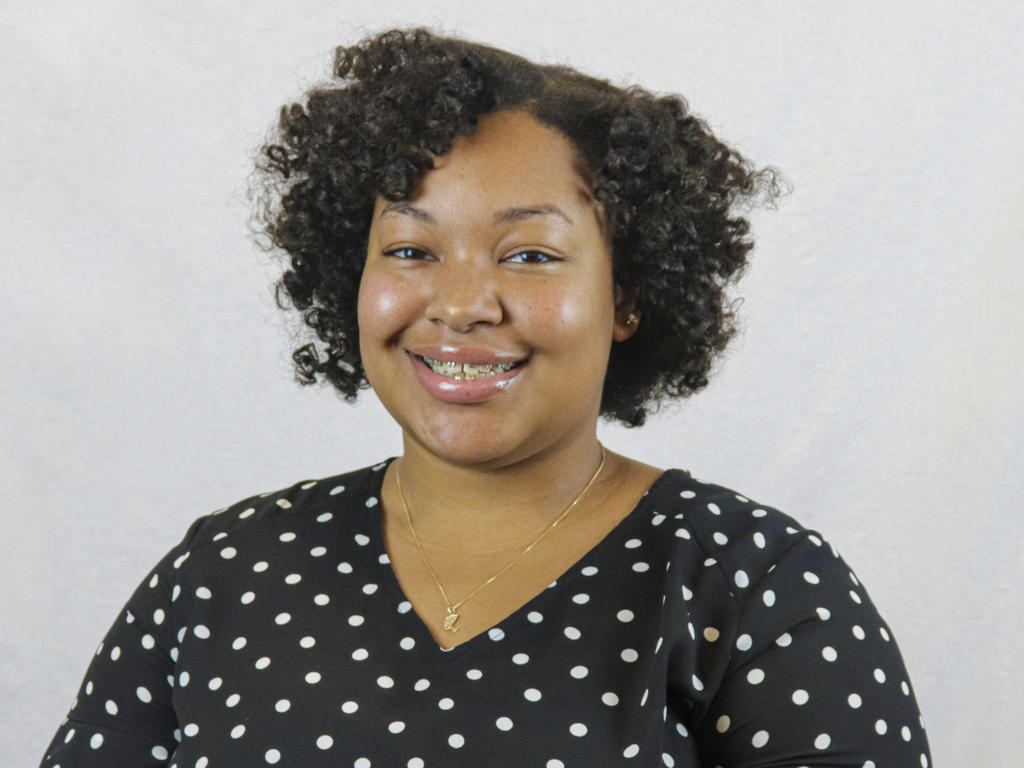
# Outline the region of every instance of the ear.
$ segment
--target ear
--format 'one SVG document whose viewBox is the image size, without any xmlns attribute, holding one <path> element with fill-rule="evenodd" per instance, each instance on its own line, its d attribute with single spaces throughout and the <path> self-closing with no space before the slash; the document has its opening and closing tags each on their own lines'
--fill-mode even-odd
<svg viewBox="0 0 1024 768">
<path fill-rule="evenodd" d="M 623 341 L 629 339 L 636 331 L 639 325 L 638 321 L 630 323 L 630 317 L 637 318 L 635 311 L 639 288 L 624 289 L 616 284 L 614 290 L 615 314 L 615 321 L 613 329 L 613 341 Z"/>
</svg>

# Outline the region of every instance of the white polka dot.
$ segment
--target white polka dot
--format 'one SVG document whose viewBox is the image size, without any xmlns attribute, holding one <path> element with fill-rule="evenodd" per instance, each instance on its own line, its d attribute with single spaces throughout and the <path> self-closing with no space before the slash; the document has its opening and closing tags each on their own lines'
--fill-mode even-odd
<svg viewBox="0 0 1024 768">
<path fill-rule="evenodd" d="M 823 733 L 818 735 L 815 739 L 814 744 L 815 748 L 821 750 L 827 749 L 831 743 L 831 737 L 827 734 Z"/>
<path fill-rule="evenodd" d="M 639 745 L 634 743 L 628 746 L 623 752 L 623 757 L 628 758 L 632 758 L 636 757 L 640 753 L 640 749 Z"/>
<path fill-rule="evenodd" d="M 807 691 L 803 689 L 796 689 L 793 693 L 791 698 L 794 704 L 801 706 L 805 704 L 809 701 L 809 695 Z"/>
<path fill-rule="evenodd" d="M 688 736 L 688 731 L 683 723 L 679 722 L 681 723 L 676 723 L 675 727 L 680 736 L 684 737 L 684 738 Z"/>
<path fill-rule="evenodd" d="M 749 584 L 749 578 L 746 572 L 742 570 L 738 570 L 734 576 L 734 580 L 736 585 L 741 588 L 746 588 Z"/>
<path fill-rule="evenodd" d="M 204 586 L 199 586 L 195 591 L 196 596 L 200 599 L 206 600 L 212 598 L 212 592 L 208 588 Z"/>
<path fill-rule="evenodd" d="M 542 693 L 538 689 L 534 688 L 527 688 L 523 693 L 524 698 L 529 701 L 534 702 L 539 701 L 542 697 Z"/>
<path fill-rule="evenodd" d="M 639 657 L 638 653 L 635 649 L 627 648 L 622 650 L 620 654 L 620 658 L 624 661 L 628 663 L 632 663 L 636 661 Z"/>
<path fill-rule="evenodd" d="M 404 650 L 411 650 L 415 645 L 415 640 L 411 637 L 406 636 L 401 639 L 399 643 L 400 648 Z"/>
<path fill-rule="evenodd" d="M 881 637 L 887 642 L 891 641 L 891 637 L 887 631 L 885 627 L 880 627 L 879 630 Z"/>
<path fill-rule="evenodd" d="M 149 703 L 152 701 L 152 697 L 151 693 L 147 688 L 143 686 L 139 686 L 136 690 L 136 695 L 139 700 L 145 703 Z"/>
<path fill-rule="evenodd" d="M 369 653 L 367 649 L 363 648 L 356 648 L 351 654 L 351 658 L 356 661 L 361 661 L 365 660 L 369 657 Z"/>
<path fill-rule="evenodd" d="M 830 619 L 831 615 L 830 611 L 827 608 L 821 607 L 816 608 L 816 612 L 821 620 L 826 621 Z"/>
<path fill-rule="evenodd" d="M 315 646 L 316 642 L 315 638 L 311 636 L 305 636 L 299 640 L 300 646 L 305 649 L 311 648 Z"/>
<path fill-rule="evenodd" d="M 723 533 L 716 531 L 713 535 L 713 539 L 716 544 L 723 546 L 728 543 L 728 537 Z"/>
<path fill-rule="evenodd" d="M 633 611 L 627 609 L 623 609 L 616 612 L 616 617 L 619 621 L 624 623 L 632 621 L 635 617 Z"/>
<path fill-rule="evenodd" d="M 850 590 L 849 595 L 852 601 L 857 604 L 861 604 L 862 600 L 858 593 L 854 590 Z"/>
<path fill-rule="evenodd" d="M 756 685 L 760 684 L 765 678 L 765 674 L 763 670 L 758 668 L 754 668 L 749 671 L 746 677 L 749 684 Z"/>
<path fill-rule="evenodd" d="M 530 658 L 528 654 L 524 653 L 517 653 L 512 656 L 512 661 L 517 665 L 524 665 L 528 663 Z"/>
<path fill-rule="evenodd" d="M 342 561 L 336 566 L 339 573 L 349 574 L 353 572 L 353 568 L 350 563 Z"/>
<path fill-rule="evenodd" d="M 704 686 L 702 682 L 699 677 L 695 673 L 691 677 L 691 683 L 693 688 L 697 691 L 702 691 Z"/>
<path fill-rule="evenodd" d="M 323 606 L 327 605 L 331 601 L 328 595 L 321 593 L 314 596 L 314 603 L 318 606 Z"/>
<path fill-rule="evenodd" d="M 369 544 L 370 538 L 363 534 L 356 534 L 354 537 L 355 542 L 360 546 L 365 546 Z"/>
<path fill-rule="evenodd" d="M 751 741 L 753 748 L 762 748 L 769 742 L 769 733 L 764 730 L 759 730 L 754 735 Z"/>
<path fill-rule="evenodd" d="M 264 656 L 257 659 L 253 666 L 257 669 L 264 669 L 270 665 L 271 661 L 269 657 Z"/>
<path fill-rule="evenodd" d="M 375 583 L 368 583 L 362 586 L 362 591 L 364 594 L 371 595 L 376 593 L 378 589 L 378 585 Z"/>
<path fill-rule="evenodd" d="M 416 757 L 412 757 L 407 763 L 407 768 L 424 768 L 425 764 L 422 758 Z"/>
<path fill-rule="evenodd" d="M 178 679 L 178 685 L 181 687 L 187 687 L 190 681 L 190 674 L 188 671 L 184 671 L 179 674 Z"/>
<path fill-rule="evenodd" d="M 414 685 L 414 690 L 421 692 L 429 688 L 430 686 L 430 681 L 424 678 L 420 678 Z"/>
<path fill-rule="evenodd" d="M 501 640 L 506 636 L 503 630 L 497 627 L 488 630 L 488 636 L 491 640 L 496 642 Z"/>
<path fill-rule="evenodd" d="M 774 606 L 776 600 L 776 596 L 774 590 L 768 589 L 763 593 L 762 598 L 763 602 L 766 607 L 770 607 Z"/>
<path fill-rule="evenodd" d="M 608 706 L 615 706 L 619 703 L 619 699 L 618 695 L 612 692 L 605 692 L 601 697 L 601 702 Z"/>
<path fill-rule="evenodd" d="M 504 731 L 508 731 L 512 729 L 514 725 L 512 719 L 506 716 L 498 717 L 495 723 L 496 727 L 500 730 Z"/>
<path fill-rule="evenodd" d="M 543 621 L 543 616 L 540 612 L 532 611 L 527 614 L 527 618 L 530 622 L 535 624 Z"/>
<path fill-rule="evenodd" d="M 353 768 L 370 768 L 371 762 L 368 758 L 364 757 L 360 757 L 355 760 L 353 764 Z"/>
<path fill-rule="evenodd" d="M 388 726 L 388 731 L 393 734 L 399 734 L 405 730 L 405 723 L 402 721 L 392 721 Z"/>
<path fill-rule="evenodd" d="M 471 680 L 479 680 L 483 678 L 483 673 L 480 669 L 473 668 L 466 671 L 466 677 Z"/>
<path fill-rule="evenodd" d="M 225 705 L 230 708 L 235 707 L 239 702 L 241 698 L 239 694 L 235 693 L 228 696 L 225 701 Z"/>
<path fill-rule="evenodd" d="M 318 546 L 311 549 L 309 554 L 313 557 L 320 557 L 326 554 L 327 550 L 324 546 Z"/>
<path fill-rule="evenodd" d="M 341 711 L 346 714 L 351 714 L 355 712 L 360 708 L 357 702 L 350 700 L 345 702 L 341 706 Z"/>
<path fill-rule="evenodd" d="M 269 564 L 265 561 L 258 561 L 251 567 L 254 572 L 260 573 L 265 571 L 269 568 Z"/>
<path fill-rule="evenodd" d="M 731 724 L 731 719 L 726 715 L 722 715 L 717 719 L 715 727 L 718 733 L 725 733 L 729 728 Z"/>
<path fill-rule="evenodd" d="M 325 734 L 318 737 L 316 741 L 316 745 L 319 749 L 324 750 L 330 749 L 333 745 L 334 741 L 330 735 Z"/>
<path fill-rule="evenodd" d="M 286 712 L 290 709 L 291 705 L 290 701 L 287 699 L 281 699 L 276 702 L 274 707 L 277 712 L 282 713 Z"/>
<path fill-rule="evenodd" d="M 302 577 L 299 573 L 291 573 L 286 576 L 284 580 L 286 584 L 293 585 L 298 583 L 301 581 Z"/>
<path fill-rule="evenodd" d="M 291 618 L 290 614 L 286 612 L 281 612 L 275 616 L 275 623 L 279 625 L 284 625 L 290 622 Z"/>
<path fill-rule="evenodd" d="M 576 640 L 581 637 L 581 633 L 576 627 L 569 626 L 564 629 L 564 633 L 566 637 L 572 640 Z"/>
<path fill-rule="evenodd" d="M 297 535 L 293 532 L 285 532 L 279 535 L 279 541 L 286 543 L 294 541 Z"/>
<path fill-rule="evenodd" d="M 803 573 L 803 577 L 806 582 L 810 584 L 815 585 L 820 583 L 820 578 L 814 573 L 810 571 L 806 571 Z"/>
<path fill-rule="evenodd" d="M 902 681 L 900 686 L 902 693 L 906 696 L 910 696 L 910 691 L 908 683 L 906 681 Z"/>
<path fill-rule="evenodd" d="M 766 544 L 765 538 L 762 532 L 754 532 L 753 538 L 755 546 L 761 549 L 765 549 Z"/>
<path fill-rule="evenodd" d="M 570 725 L 569 731 L 573 736 L 580 737 L 584 736 L 588 733 L 588 729 L 585 723 L 577 722 Z"/>
<path fill-rule="evenodd" d="M 363 616 L 356 614 L 348 617 L 348 624 L 354 627 L 361 626 L 365 620 Z"/>
<path fill-rule="evenodd" d="M 444 697 L 438 701 L 438 707 L 442 710 L 451 710 L 454 706 L 454 701 L 448 697 Z"/>
<path fill-rule="evenodd" d="M 220 550 L 220 556 L 225 559 L 230 559 L 234 558 L 237 554 L 237 550 L 233 547 L 228 546 Z"/>
<path fill-rule="evenodd" d="M 687 601 L 691 600 L 693 596 L 693 592 L 685 585 L 681 585 L 681 592 L 684 600 Z"/>
<path fill-rule="evenodd" d="M 305 682 L 308 684 L 316 684 L 320 682 L 322 678 L 321 673 L 315 671 L 311 671 L 305 675 Z"/>
<path fill-rule="evenodd" d="M 195 636 L 201 639 L 208 639 L 210 636 L 210 630 L 204 625 L 200 624 L 193 627 L 193 632 Z"/>
<path fill-rule="evenodd" d="M 721 511 L 717 504 L 709 503 L 707 506 L 707 510 L 712 514 L 717 516 L 721 514 Z"/>
<path fill-rule="evenodd" d="M 886 682 L 886 676 L 883 670 L 879 668 L 876 668 L 873 673 L 874 679 L 880 684 Z"/>
<path fill-rule="evenodd" d="M 221 687 L 223 683 L 223 679 L 220 677 L 214 677 L 209 680 L 207 686 L 209 690 L 213 691 L 217 690 Z"/>
<path fill-rule="evenodd" d="M 589 602 L 590 598 L 588 594 L 584 593 L 578 593 L 571 598 L 573 602 L 578 605 L 583 605 Z"/>
<path fill-rule="evenodd" d="M 886 735 L 888 728 L 886 721 L 882 719 L 877 719 L 874 725 L 875 732 L 880 735 Z"/>
<path fill-rule="evenodd" d="M 667 753 L 663 753 L 662 758 L 664 765 L 668 768 L 673 768 L 675 764 L 674 759 Z"/>
<path fill-rule="evenodd" d="M 151 753 L 154 758 L 158 760 L 165 760 L 169 757 L 169 753 L 167 749 L 163 746 L 157 745 L 152 748 Z"/>
<path fill-rule="evenodd" d="M 265 752 L 264 759 L 269 764 L 275 764 L 281 759 L 281 754 L 279 750 L 275 749 L 270 749 Z"/>
<path fill-rule="evenodd" d="M 155 640 L 152 635 L 148 634 L 143 635 L 140 642 L 143 648 L 147 650 L 152 650 L 155 646 Z"/>
<path fill-rule="evenodd" d="M 596 575 L 600 570 L 596 567 L 592 566 L 588 566 L 581 569 L 581 574 L 585 576 L 591 576 Z"/>
<path fill-rule="evenodd" d="M 832 646 L 827 646 L 822 649 L 821 654 L 824 659 L 829 662 L 834 662 L 837 658 L 837 652 Z"/>
<path fill-rule="evenodd" d="M 319 523 L 329 522 L 333 517 L 332 512 L 324 512 L 316 517 L 316 521 Z"/>
<path fill-rule="evenodd" d="M 856 693 L 851 693 L 847 699 L 848 705 L 852 708 L 856 709 L 861 707 L 862 703 L 862 698 Z"/>
<path fill-rule="evenodd" d="M 464 745 L 465 741 L 464 737 L 458 733 L 452 733 L 448 738 L 448 743 L 452 748 L 459 749 Z"/>
<path fill-rule="evenodd" d="M 908 726 L 901 726 L 901 737 L 905 742 L 909 742 L 911 739 L 911 732 Z"/>
<path fill-rule="evenodd" d="M 687 540 L 691 539 L 691 535 L 688 529 L 684 528 L 678 528 L 675 532 L 675 536 L 679 538 Z"/>
<path fill-rule="evenodd" d="M 647 572 L 650 567 L 648 563 L 643 561 L 639 561 L 632 564 L 632 571 L 639 573 Z"/>
<path fill-rule="evenodd" d="M 116 703 L 112 700 L 108 699 L 105 703 L 105 709 L 108 714 L 116 716 L 118 712 L 118 707 Z"/>
<path fill-rule="evenodd" d="M 234 726 L 230 732 L 230 736 L 232 739 L 236 739 L 240 738 L 244 734 L 246 730 L 246 726 L 242 724 Z"/>
<path fill-rule="evenodd" d="M 394 685 L 394 681 L 391 677 L 386 675 L 383 675 L 378 677 L 376 681 L 378 686 L 385 689 L 391 689 Z"/>
<path fill-rule="evenodd" d="M 253 602 L 255 598 L 255 593 L 251 591 L 247 591 L 241 595 L 240 600 L 241 604 L 249 604 Z"/>
<path fill-rule="evenodd" d="M 189 737 L 193 737 L 199 733 L 199 726 L 195 723 L 189 723 L 184 727 L 183 731 L 184 735 Z"/>
<path fill-rule="evenodd" d="M 573 678 L 578 679 L 583 679 L 588 675 L 589 671 L 587 667 L 582 665 L 577 665 L 570 670 L 570 674 Z"/>
</svg>

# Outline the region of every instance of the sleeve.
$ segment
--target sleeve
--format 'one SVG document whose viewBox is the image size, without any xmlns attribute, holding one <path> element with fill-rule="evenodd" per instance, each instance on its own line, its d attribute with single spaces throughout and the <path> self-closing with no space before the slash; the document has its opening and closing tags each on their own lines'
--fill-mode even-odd
<svg viewBox="0 0 1024 768">
<path fill-rule="evenodd" d="M 854 574 L 834 551 L 815 534 L 802 530 L 797 539 L 751 589 L 735 630 L 730 660 L 720 685 L 697 731 L 706 765 L 733 768 L 821 766 L 859 768 L 929 768 L 930 758 L 926 735 L 902 658 L 892 634 Z"/>
<path fill-rule="evenodd" d="M 172 703 L 175 660 L 177 656 L 175 626 L 183 626 L 175 615 L 176 602 L 181 592 L 180 570 L 189 554 L 189 547 L 206 517 L 195 520 L 182 541 L 167 554 L 137 588 L 95 652 L 67 718 L 61 723 L 40 764 L 41 768 L 129 768 L 166 765 L 180 736 Z"/>
</svg>

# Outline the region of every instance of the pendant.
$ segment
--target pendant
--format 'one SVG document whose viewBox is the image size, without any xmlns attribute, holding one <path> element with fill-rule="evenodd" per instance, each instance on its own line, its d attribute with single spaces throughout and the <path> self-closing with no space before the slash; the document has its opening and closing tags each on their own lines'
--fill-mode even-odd
<svg viewBox="0 0 1024 768">
<path fill-rule="evenodd" d="M 457 632 L 459 628 L 455 625 L 459 618 L 459 614 L 453 611 L 450 606 L 447 610 L 447 614 L 444 619 L 444 629 L 449 632 L 453 633 L 453 634 Z"/>
</svg>

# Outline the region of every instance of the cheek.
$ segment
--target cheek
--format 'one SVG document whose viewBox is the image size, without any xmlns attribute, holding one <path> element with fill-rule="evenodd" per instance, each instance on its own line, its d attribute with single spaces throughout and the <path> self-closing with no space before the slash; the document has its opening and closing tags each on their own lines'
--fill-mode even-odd
<svg viewBox="0 0 1024 768">
<path fill-rule="evenodd" d="M 378 273 L 364 272 L 358 295 L 357 312 L 361 340 L 367 335 L 374 338 L 391 335 L 409 314 L 413 312 L 417 302 L 417 292 L 408 282 Z"/>
</svg>

